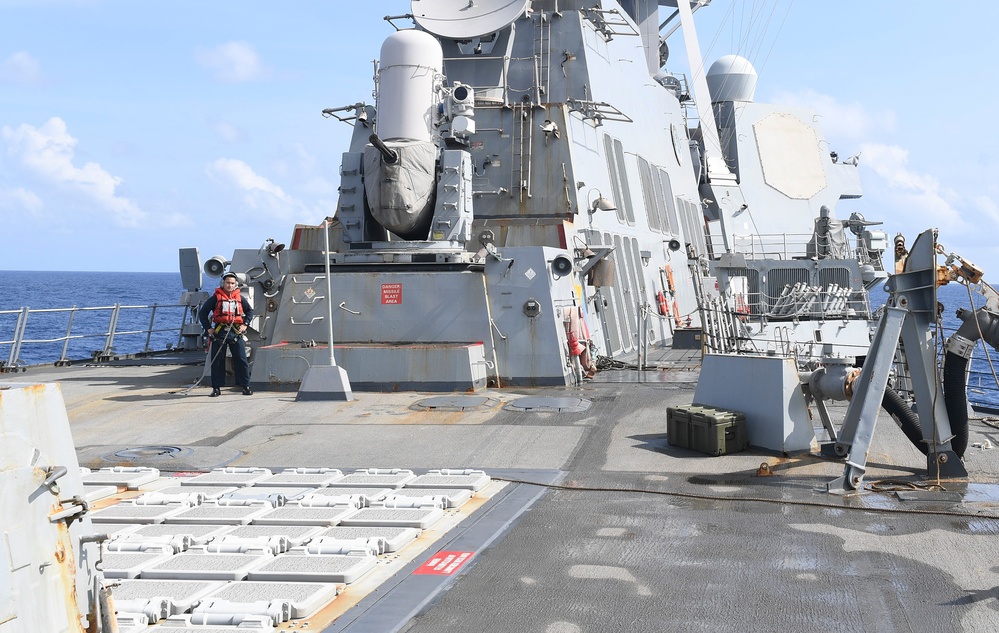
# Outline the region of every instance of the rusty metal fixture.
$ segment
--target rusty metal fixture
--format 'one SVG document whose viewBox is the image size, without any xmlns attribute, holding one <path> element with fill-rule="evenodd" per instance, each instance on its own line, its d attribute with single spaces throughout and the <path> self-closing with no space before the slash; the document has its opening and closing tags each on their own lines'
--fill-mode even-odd
<svg viewBox="0 0 999 633">
<path fill-rule="evenodd" d="M 762 462 L 756 472 L 756 476 L 761 477 L 766 477 L 773 476 L 774 474 L 769 464 L 765 462 Z"/>
<path fill-rule="evenodd" d="M 853 383 L 860 375 L 862 370 L 860 368 L 856 368 L 847 372 L 845 378 L 844 387 L 844 391 L 847 400 L 852 400 L 853 392 Z"/>
</svg>

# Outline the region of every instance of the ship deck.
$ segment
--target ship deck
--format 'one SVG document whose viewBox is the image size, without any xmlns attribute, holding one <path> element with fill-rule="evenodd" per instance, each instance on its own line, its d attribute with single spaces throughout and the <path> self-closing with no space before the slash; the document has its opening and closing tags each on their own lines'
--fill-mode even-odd
<svg viewBox="0 0 999 633">
<path fill-rule="evenodd" d="M 926 482 L 925 460 L 884 413 L 879 421 L 869 456 L 865 491 L 848 495 L 827 494 L 825 484 L 843 473 L 843 463 L 812 454 L 782 455 L 754 449 L 717 458 L 670 446 L 666 440 L 666 407 L 691 404 L 698 374 L 697 356 L 670 350 L 651 360 L 661 370 L 607 369 L 577 388 L 488 389 L 474 394 L 357 393 L 350 402 L 296 402 L 294 393 L 259 392 L 248 398 L 233 390 L 211 399 L 208 386 L 190 387 L 203 375 L 198 359 L 179 355 L 65 368 L 32 367 L 27 373 L 0 376 L 0 383 L 61 382 L 81 466 L 96 468 L 118 465 L 152 466 L 165 473 L 203 471 L 223 466 L 356 468 L 480 468 L 505 487 L 367 595 L 357 595 L 332 624 L 292 622 L 279 627 L 322 631 L 496 632 L 852 630 L 857 631 L 996 630 L 999 626 L 999 562 L 994 551 L 999 527 L 999 451 L 980 448 L 984 441 L 999 447 L 999 431 L 988 420 L 972 419 L 967 462 L 969 481 Z M 472 551 L 472 557 L 454 575 L 427 580 L 412 573 L 438 551 Z M 842 420 L 843 408 L 833 406 L 833 420 Z"/>
</svg>

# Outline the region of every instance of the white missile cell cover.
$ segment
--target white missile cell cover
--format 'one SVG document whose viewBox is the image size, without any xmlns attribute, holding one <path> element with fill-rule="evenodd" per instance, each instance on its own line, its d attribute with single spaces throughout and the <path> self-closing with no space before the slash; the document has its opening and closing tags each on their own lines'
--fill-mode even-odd
<svg viewBox="0 0 999 633">
<path fill-rule="evenodd" d="M 284 554 L 274 558 L 266 564 L 250 572 L 248 578 L 252 581 L 324 582 L 351 583 L 376 565 L 377 558 L 369 554 L 359 555 L 316 555 Z"/>
<path fill-rule="evenodd" d="M 206 598 L 204 602 L 196 608 L 194 612 L 218 612 L 235 607 L 241 613 L 253 612 L 254 605 L 275 601 L 285 602 L 289 604 L 291 618 L 303 618 L 312 614 L 324 605 L 335 599 L 344 589 L 343 584 L 331 583 L 251 582 L 231 584 L 216 588 L 214 593 Z"/>
<path fill-rule="evenodd" d="M 189 611 L 204 596 L 225 586 L 219 581 L 154 580 L 133 579 L 121 581 L 113 587 L 115 606 L 118 611 L 143 613 L 154 623 L 161 619 Z"/>
<path fill-rule="evenodd" d="M 411 470 L 397 469 L 376 469 L 372 468 L 356 471 L 331 484 L 333 488 L 355 486 L 372 486 L 396 488 L 401 488 L 417 477 Z"/>
</svg>

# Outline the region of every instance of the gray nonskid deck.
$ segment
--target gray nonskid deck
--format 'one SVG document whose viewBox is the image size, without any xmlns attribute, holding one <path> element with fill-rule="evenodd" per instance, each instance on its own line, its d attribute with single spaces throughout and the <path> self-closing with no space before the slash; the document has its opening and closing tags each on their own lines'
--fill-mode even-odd
<svg viewBox="0 0 999 633">
<path fill-rule="evenodd" d="M 490 390 L 482 393 L 495 404 L 467 411 L 420 410 L 411 406 L 428 394 L 355 394 L 356 402 L 296 405 L 288 394 L 259 392 L 251 398 L 209 399 L 205 388 L 179 395 L 193 369 L 96 367 L 75 371 L 63 385 L 81 463 L 98 469 L 117 448 L 169 444 L 191 449 L 180 460 L 159 459 L 133 465 L 206 469 L 220 465 L 263 466 L 275 472 L 292 466 L 337 467 L 346 473 L 362 467 L 403 468 L 421 472 L 436 468 L 476 468 L 528 482 L 540 472 L 563 473 L 561 488 L 511 483 L 538 500 L 475 551 L 456 577 L 442 580 L 448 591 L 402 599 L 412 585 L 431 577 L 400 571 L 400 590 L 383 592 L 396 598 L 352 607 L 330 630 L 375 630 L 351 622 L 386 617 L 407 631 L 810 630 L 817 625 L 838 630 L 992 630 L 999 626 L 999 571 L 992 552 L 999 523 L 999 451 L 972 447 L 985 440 L 999 447 L 999 431 L 973 419 L 966 463 L 971 476 L 966 483 L 942 482 L 946 491 L 867 492 L 848 496 L 827 495 L 824 484 L 842 474 L 843 463 L 807 455 L 784 456 L 753 450 L 715 458 L 669 446 L 664 437 L 666 407 L 691 403 L 697 374 L 683 370 L 605 371 L 579 388 Z M 881 415 L 868 461 L 867 481 L 924 484 L 925 461 L 887 416 Z M 583 412 L 510 411 L 503 405 L 526 396 L 587 399 L 591 405 Z M 761 463 L 767 463 L 774 476 L 757 476 Z M 148 423 L 132 424 L 138 409 Z"/>
</svg>

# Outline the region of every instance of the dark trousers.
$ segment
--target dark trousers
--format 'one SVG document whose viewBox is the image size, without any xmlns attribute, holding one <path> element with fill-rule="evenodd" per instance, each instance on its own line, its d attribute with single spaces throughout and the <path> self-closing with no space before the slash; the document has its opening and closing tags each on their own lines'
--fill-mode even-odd
<svg viewBox="0 0 999 633">
<path fill-rule="evenodd" d="M 232 357 L 236 386 L 244 387 L 249 385 L 249 365 L 247 360 L 245 342 L 241 335 L 227 338 L 217 337 L 212 340 L 210 352 L 212 361 L 211 370 L 211 383 L 213 388 L 220 388 L 224 386 L 226 381 L 225 362 L 225 350 L 228 349 Z"/>
</svg>

